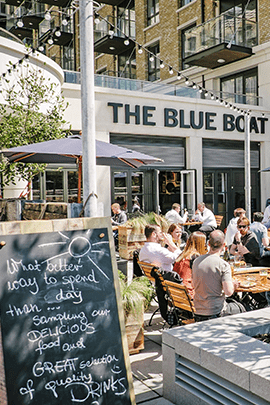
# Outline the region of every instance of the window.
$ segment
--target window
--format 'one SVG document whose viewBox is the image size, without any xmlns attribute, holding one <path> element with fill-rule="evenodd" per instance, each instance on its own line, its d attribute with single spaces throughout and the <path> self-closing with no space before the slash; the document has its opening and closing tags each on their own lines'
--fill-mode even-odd
<svg viewBox="0 0 270 405">
<path fill-rule="evenodd" d="M 179 0 L 179 7 L 182 7 L 192 2 L 194 0 Z"/>
<path fill-rule="evenodd" d="M 192 54 L 193 54 L 196 49 L 196 38 L 193 34 L 193 33 L 189 35 L 188 32 L 190 29 L 196 26 L 196 24 L 192 24 L 194 25 L 189 26 L 181 31 L 181 63 L 182 69 L 186 69 L 190 66 L 188 64 L 184 63 L 184 59 Z"/>
<path fill-rule="evenodd" d="M 159 43 L 158 43 L 154 45 L 148 48 L 148 49 L 150 53 L 148 53 L 148 81 L 155 81 L 159 79 L 160 79 L 160 59 L 159 61 L 160 50 Z"/>
<path fill-rule="evenodd" d="M 118 76 L 121 77 L 133 79 L 136 79 L 136 56 L 134 51 L 133 50 L 131 55 L 119 55 L 118 60 Z M 134 52 L 134 56 L 132 56 L 133 54 Z"/>
<path fill-rule="evenodd" d="M 228 102 L 237 103 L 247 104 L 258 105 L 258 84 L 257 69 L 253 69 L 248 71 L 234 75 L 221 79 L 221 97 Z"/>
<path fill-rule="evenodd" d="M 155 23 L 158 23 L 159 21 L 159 0 L 148 0 L 147 5 L 147 25 L 149 26 Z"/>
</svg>

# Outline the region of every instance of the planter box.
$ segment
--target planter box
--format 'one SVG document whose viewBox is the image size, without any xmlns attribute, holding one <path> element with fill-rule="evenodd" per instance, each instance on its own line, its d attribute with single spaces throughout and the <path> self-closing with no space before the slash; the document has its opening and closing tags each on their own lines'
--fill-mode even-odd
<svg viewBox="0 0 270 405">
<path fill-rule="evenodd" d="M 126 332 L 128 343 L 129 354 L 134 354 L 139 353 L 139 351 L 144 349 L 144 318 L 143 301 L 142 303 L 142 308 L 139 314 L 129 314 L 125 321 Z"/>
<path fill-rule="evenodd" d="M 128 260 L 132 260 L 133 256 L 133 251 L 137 249 L 141 249 L 141 248 L 144 244 L 146 240 L 144 233 L 144 231 L 139 232 L 139 231 L 131 227 L 119 226 L 118 230 L 119 256 L 124 259 Z"/>
</svg>

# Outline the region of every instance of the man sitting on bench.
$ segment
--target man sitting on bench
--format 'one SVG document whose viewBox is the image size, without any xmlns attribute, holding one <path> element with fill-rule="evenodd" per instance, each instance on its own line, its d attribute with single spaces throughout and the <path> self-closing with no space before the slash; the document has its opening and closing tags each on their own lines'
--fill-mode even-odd
<svg viewBox="0 0 270 405">
<path fill-rule="evenodd" d="M 158 225 L 146 225 L 145 229 L 145 233 L 146 241 L 140 252 L 138 260 L 151 263 L 156 266 L 161 267 L 165 271 L 171 272 L 176 258 L 180 255 L 181 251 L 174 243 L 172 239 L 171 235 L 163 233 Z M 166 248 L 161 246 L 162 240 L 168 247 Z"/>
</svg>

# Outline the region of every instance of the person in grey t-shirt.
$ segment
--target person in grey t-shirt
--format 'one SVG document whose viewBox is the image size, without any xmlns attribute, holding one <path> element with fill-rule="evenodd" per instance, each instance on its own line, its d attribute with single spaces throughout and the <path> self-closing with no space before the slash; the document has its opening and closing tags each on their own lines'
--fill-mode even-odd
<svg viewBox="0 0 270 405">
<path fill-rule="evenodd" d="M 239 313 L 245 311 L 243 305 L 235 301 L 231 302 L 226 302 L 226 296 L 229 297 L 233 294 L 235 289 L 239 286 L 239 282 L 231 279 L 231 272 L 230 265 L 219 257 L 225 245 L 225 237 L 223 232 L 219 230 L 211 232 L 209 240 L 210 252 L 197 258 L 194 262 L 192 268 L 192 277 L 195 293 L 194 297 L 195 315 L 195 320 L 198 321 Z"/>
</svg>

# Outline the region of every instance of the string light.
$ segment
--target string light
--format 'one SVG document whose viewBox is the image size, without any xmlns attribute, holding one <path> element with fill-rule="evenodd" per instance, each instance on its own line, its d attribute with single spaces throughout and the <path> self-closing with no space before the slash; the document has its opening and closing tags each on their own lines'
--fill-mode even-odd
<svg viewBox="0 0 270 405">
<path fill-rule="evenodd" d="M 194 90 L 198 89 L 200 94 L 204 92 L 204 97 L 208 97 L 210 94 L 212 100 L 214 100 L 224 106 L 234 110 L 236 113 L 236 111 L 240 114 L 250 114 L 251 112 L 249 109 L 247 113 L 247 111 L 239 108 L 231 103 L 225 101 L 216 96 L 211 92 L 209 92 L 193 81 L 191 81 L 180 72 L 176 70 L 177 72 L 177 80 L 184 79 L 187 86 L 192 86 Z M 161 60 L 155 55 L 151 53 L 151 52 L 144 48 L 133 39 L 131 40 L 137 45 L 139 54 L 142 54 L 144 49 L 148 54 L 152 54 L 149 57 L 149 61 L 153 62 L 155 58 L 160 60 L 160 69 L 165 67 L 163 60 Z M 130 42 L 130 38 L 117 27 L 115 27 L 110 23 L 110 28 L 108 32 L 111 38 L 115 35 L 114 29 L 119 30 L 125 37 L 124 43 L 127 47 Z M 54 10 L 54 11 L 64 15 L 61 24 L 64 26 L 66 26 L 70 20 L 70 16 L 68 16 L 63 12 Z M 18 61 L 17 64 L 12 65 L 13 70 L 16 70 L 18 65 L 22 65 L 23 61 L 29 59 L 29 54 L 26 54 L 23 58 Z M 109 24 L 109 22 L 104 18 L 97 13 L 95 13 L 95 23 L 98 24 L 100 23 L 100 18 L 104 20 Z M 48 9 L 45 13 L 44 18 L 49 22 L 52 18 L 51 13 Z M 54 32 L 56 37 L 61 37 L 61 32 L 59 26 Z M 21 17 L 17 22 L 17 25 L 20 29 L 24 25 Z M 39 52 L 43 52 L 45 48 L 42 42 L 38 47 Z M 52 36 L 50 36 L 47 42 L 51 45 L 54 43 Z M 172 66 L 166 65 L 169 66 L 169 74 L 173 75 L 174 71 Z M 6 77 L 6 73 L 3 73 L 0 77 L 0 81 Z M 29 52 L 34 54 L 37 50 L 33 49 L 29 51 Z M 227 45 L 228 49 L 232 45 L 230 41 Z M 8 73 L 11 74 L 12 69 L 8 69 Z M 74 12 L 78 11 L 78 7 L 77 7 Z M 264 113 L 261 113 L 263 117 L 264 117 Z"/>
<path fill-rule="evenodd" d="M 44 16 L 45 20 L 50 21 L 52 19 L 50 11 L 46 11 Z"/>
<path fill-rule="evenodd" d="M 22 28 L 24 25 L 22 18 L 21 20 L 20 18 L 17 22 L 17 26 L 20 28 Z"/>
</svg>

